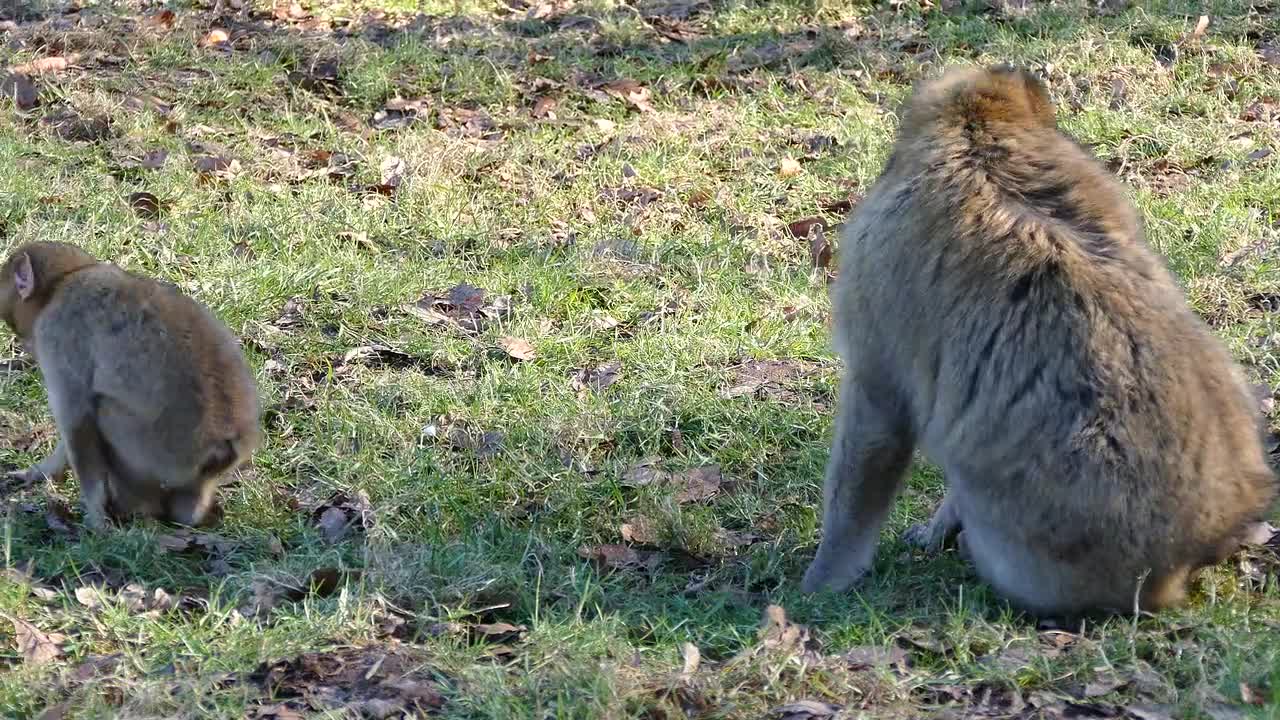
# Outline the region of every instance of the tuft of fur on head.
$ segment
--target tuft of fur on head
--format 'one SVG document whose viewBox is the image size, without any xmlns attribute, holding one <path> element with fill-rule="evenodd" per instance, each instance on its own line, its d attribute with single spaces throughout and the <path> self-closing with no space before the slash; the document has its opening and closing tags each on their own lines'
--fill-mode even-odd
<svg viewBox="0 0 1280 720">
<path fill-rule="evenodd" d="M 1055 109 L 1044 84 L 1033 73 L 1005 64 L 985 68 L 969 66 L 953 67 L 939 77 L 923 82 L 915 89 L 902 114 L 900 133 L 902 137 L 946 135 L 949 130 L 971 132 L 998 124 L 1006 134 L 1010 128 L 1056 129 Z"/>
</svg>

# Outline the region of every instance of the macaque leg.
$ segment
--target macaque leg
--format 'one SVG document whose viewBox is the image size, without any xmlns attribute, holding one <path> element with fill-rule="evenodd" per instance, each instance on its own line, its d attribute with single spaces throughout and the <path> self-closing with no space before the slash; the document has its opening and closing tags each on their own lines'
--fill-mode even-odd
<svg viewBox="0 0 1280 720">
<path fill-rule="evenodd" d="M 50 482 L 65 475 L 69 467 L 66 444 L 60 437 L 53 451 L 45 458 L 36 464 L 24 469 L 7 473 L 8 478 L 20 482 L 23 488 L 28 488 L 38 481 Z"/>
<path fill-rule="evenodd" d="M 77 419 L 71 426 L 67 435 L 67 450 L 70 464 L 80 484 L 85 523 L 89 527 L 96 530 L 106 527 L 107 517 L 108 483 L 110 479 L 110 468 L 104 451 L 102 438 L 98 431 L 93 414 L 86 414 Z"/>
<path fill-rule="evenodd" d="M 880 529 L 910 463 L 914 442 L 897 402 L 869 384 L 860 383 L 847 377 L 842 389 L 832 451 L 827 467 L 824 494 L 823 536 L 816 554 L 802 581 L 802 592 L 815 592 L 824 588 L 839 592 L 851 587 L 869 568 L 874 557 Z"/>
<path fill-rule="evenodd" d="M 951 537 L 959 532 L 961 528 L 960 519 L 955 504 L 955 491 L 949 488 L 945 494 L 941 504 L 927 523 L 914 525 L 904 533 L 903 539 L 910 544 L 923 549 L 930 553 L 937 553 Z"/>
</svg>

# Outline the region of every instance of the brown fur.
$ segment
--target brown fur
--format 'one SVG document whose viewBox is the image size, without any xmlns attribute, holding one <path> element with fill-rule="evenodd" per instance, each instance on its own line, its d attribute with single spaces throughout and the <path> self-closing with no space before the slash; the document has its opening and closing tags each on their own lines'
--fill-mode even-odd
<svg viewBox="0 0 1280 720">
<path fill-rule="evenodd" d="M 38 360 L 61 441 L 49 457 L 17 475 L 26 481 L 62 475 L 70 465 L 80 482 L 87 524 L 101 528 L 107 515 L 156 517 L 191 525 L 201 524 L 214 503 L 214 492 L 222 477 L 248 458 L 260 443 L 260 407 L 255 383 L 236 338 L 211 312 L 170 285 L 129 273 L 66 243 L 36 242 L 16 248 L 0 270 L 0 316 Z"/>
<path fill-rule="evenodd" d="M 1179 603 L 1194 572 L 1237 546 L 1244 528 L 1265 514 L 1277 491 L 1261 445 L 1253 402 L 1226 350 L 1191 310 L 1163 261 L 1144 241 L 1138 215 L 1117 180 L 1088 152 L 1057 129 L 1047 93 L 1036 77 L 1007 67 L 954 69 L 918 88 L 906 107 L 899 136 L 882 176 L 851 217 L 840 246 L 841 275 L 833 291 L 836 342 L 846 366 L 826 484 L 823 540 L 802 584 L 807 591 L 848 588 L 871 566 L 880 527 L 917 447 L 945 469 L 950 487 L 931 523 L 910 530 L 909 540 L 934 548 L 963 527 L 968 555 L 984 578 L 1021 608 L 1044 613 L 1131 610 L 1136 596 L 1146 610 Z"/>
</svg>

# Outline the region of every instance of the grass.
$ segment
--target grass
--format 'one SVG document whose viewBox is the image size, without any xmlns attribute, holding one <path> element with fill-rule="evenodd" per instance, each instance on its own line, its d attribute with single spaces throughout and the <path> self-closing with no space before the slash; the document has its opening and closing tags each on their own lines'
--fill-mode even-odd
<svg viewBox="0 0 1280 720">
<path fill-rule="evenodd" d="M 26 111 L 0 100 L 0 235 L 8 246 L 39 238 L 76 241 L 102 257 L 175 283 L 213 308 L 244 339 L 267 409 L 268 442 L 224 498 L 226 519 L 213 538 L 144 522 L 92 537 L 59 513 L 77 499 L 75 480 L 6 496 L 0 605 L 0 713 L 7 717 L 324 717 L 416 707 L 446 718 L 785 717 L 772 711 L 801 698 L 844 707 L 843 717 L 922 717 L 946 711 L 993 716 L 1280 717 L 1280 601 L 1274 556 L 1249 554 L 1212 570 L 1187 609 L 1056 634 L 1011 611 L 953 555 L 914 556 L 895 537 L 941 498 L 942 474 L 921 462 L 891 516 L 872 577 L 849 595 L 803 597 L 796 584 L 817 543 L 820 494 L 839 364 L 828 344 L 826 279 L 787 224 L 814 216 L 840 221 L 822 207 L 864 189 L 878 173 L 895 127 L 892 111 L 914 80 L 945 63 L 1011 61 L 1040 70 L 1051 84 L 1063 124 L 1127 179 L 1153 242 L 1184 282 L 1191 300 L 1260 383 L 1280 383 L 1276 317 L 1263 309 L 1280 288 L 1280 81 L 1277 7 L 1267 2 L 1139 3 L 1113 11 L 1084 2 L 869 5 L 825 0 L 537 3 L 517 9 L 478 0 L 317 0 L 278 20 L 267 5 L 216 16 L 199 3 L 18 2 L 0 56 L 8 66 L 78 53 L 70 69 L 34 75 L 41 104 Z M 20 468 L 50 450 L 53 436 L 37 372 L 27 369 L 0 379 L 0 462 Z M 430 320 L 422 308 L 463 282 L 486 290 L 480 330 Z M 23 655 L 16 628 L 24 622 L 51 637 L 47 663 Z M 416 122 L 383 130 L 388 99 L 423 100 Z M 656 457 L 673 480 L 634 487 L 632 466 Z M 715 465 L 719 491 L 705 498 L 681 471 Z M 503 350 L 504 337 L 527 340 L 535 357 L 516 361 Z M 109 117 L 111 129 L 76 140 L 76 122 Z M 760 622 L 770 603 L 806 628 Z M 133 210 L 131 195 L 154 194 L 158 218 Z M 236 163 L 218 174 L 199 171 L 200 155 Z M 159 169 L 136 167 L 153 150 L 169 153 Z M 229 43 L 202 44 L 214 27 L 229 30 Z M 800 174 L 780 173 L 783 158 L 801 160 Z M 1192 33 L 1200 13 L 1212 18 L 1202 37 Z"/>
</svg>

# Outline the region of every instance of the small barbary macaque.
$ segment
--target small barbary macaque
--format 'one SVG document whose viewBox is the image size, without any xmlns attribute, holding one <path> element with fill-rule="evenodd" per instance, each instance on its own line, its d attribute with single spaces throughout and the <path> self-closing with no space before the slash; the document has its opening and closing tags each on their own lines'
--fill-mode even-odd
<svg viewBox="0 0 1280 720">
<path fill-rule="evenodd" d="M 918 88 L 903 110 L 898 137 L 880 179 L 850 217 L 839 248 L 841 272 L 832 294 L 836 343 L 846 366 L 824 492 L 823 538 L 801 586 L 807 591 L 847 589 L 870 568 L 882 524 L 917 448 L 945 471 L 949 489 L 931 522 L 908 531 L 907 540 L 934 550 L 954 534 L 979 575 L 1018 607 L 1042 615 L 1155 610 L 1180 603 L 1197 571 L 1234 553 L 1248 527 L 1265 516 L 1276 495 L 1276 480 L 1265 459 L 1257 411 L 1238 366 L 1189 306 L 1161 257 L 1146 245 L 1138 214 L 1117 180 L 1088 152 L 1056 127 L 1055 110 L 1041 81 L 1025 71 L 1002 67 L 953 69 Z"/>
<path fill-rule="evenodd" d="M 14 249 L 0 271 L 0 316 L 37 360 L 60 439 L 49 457 L 14 476 L 27 482 L 64 475 L 69 465 L 79 480 L 86 525 L 102 529 L 108 518 L 151 517 L 194 526 L 207 519 L 219 482 L 252 454 L 261 441 L 259 400 L 254 379 L 236 338 L 208 309 L 181 293 L 176 287 L 131 273 L 97 259 L 73 244 L 34 241 Z"/>
</svg>

